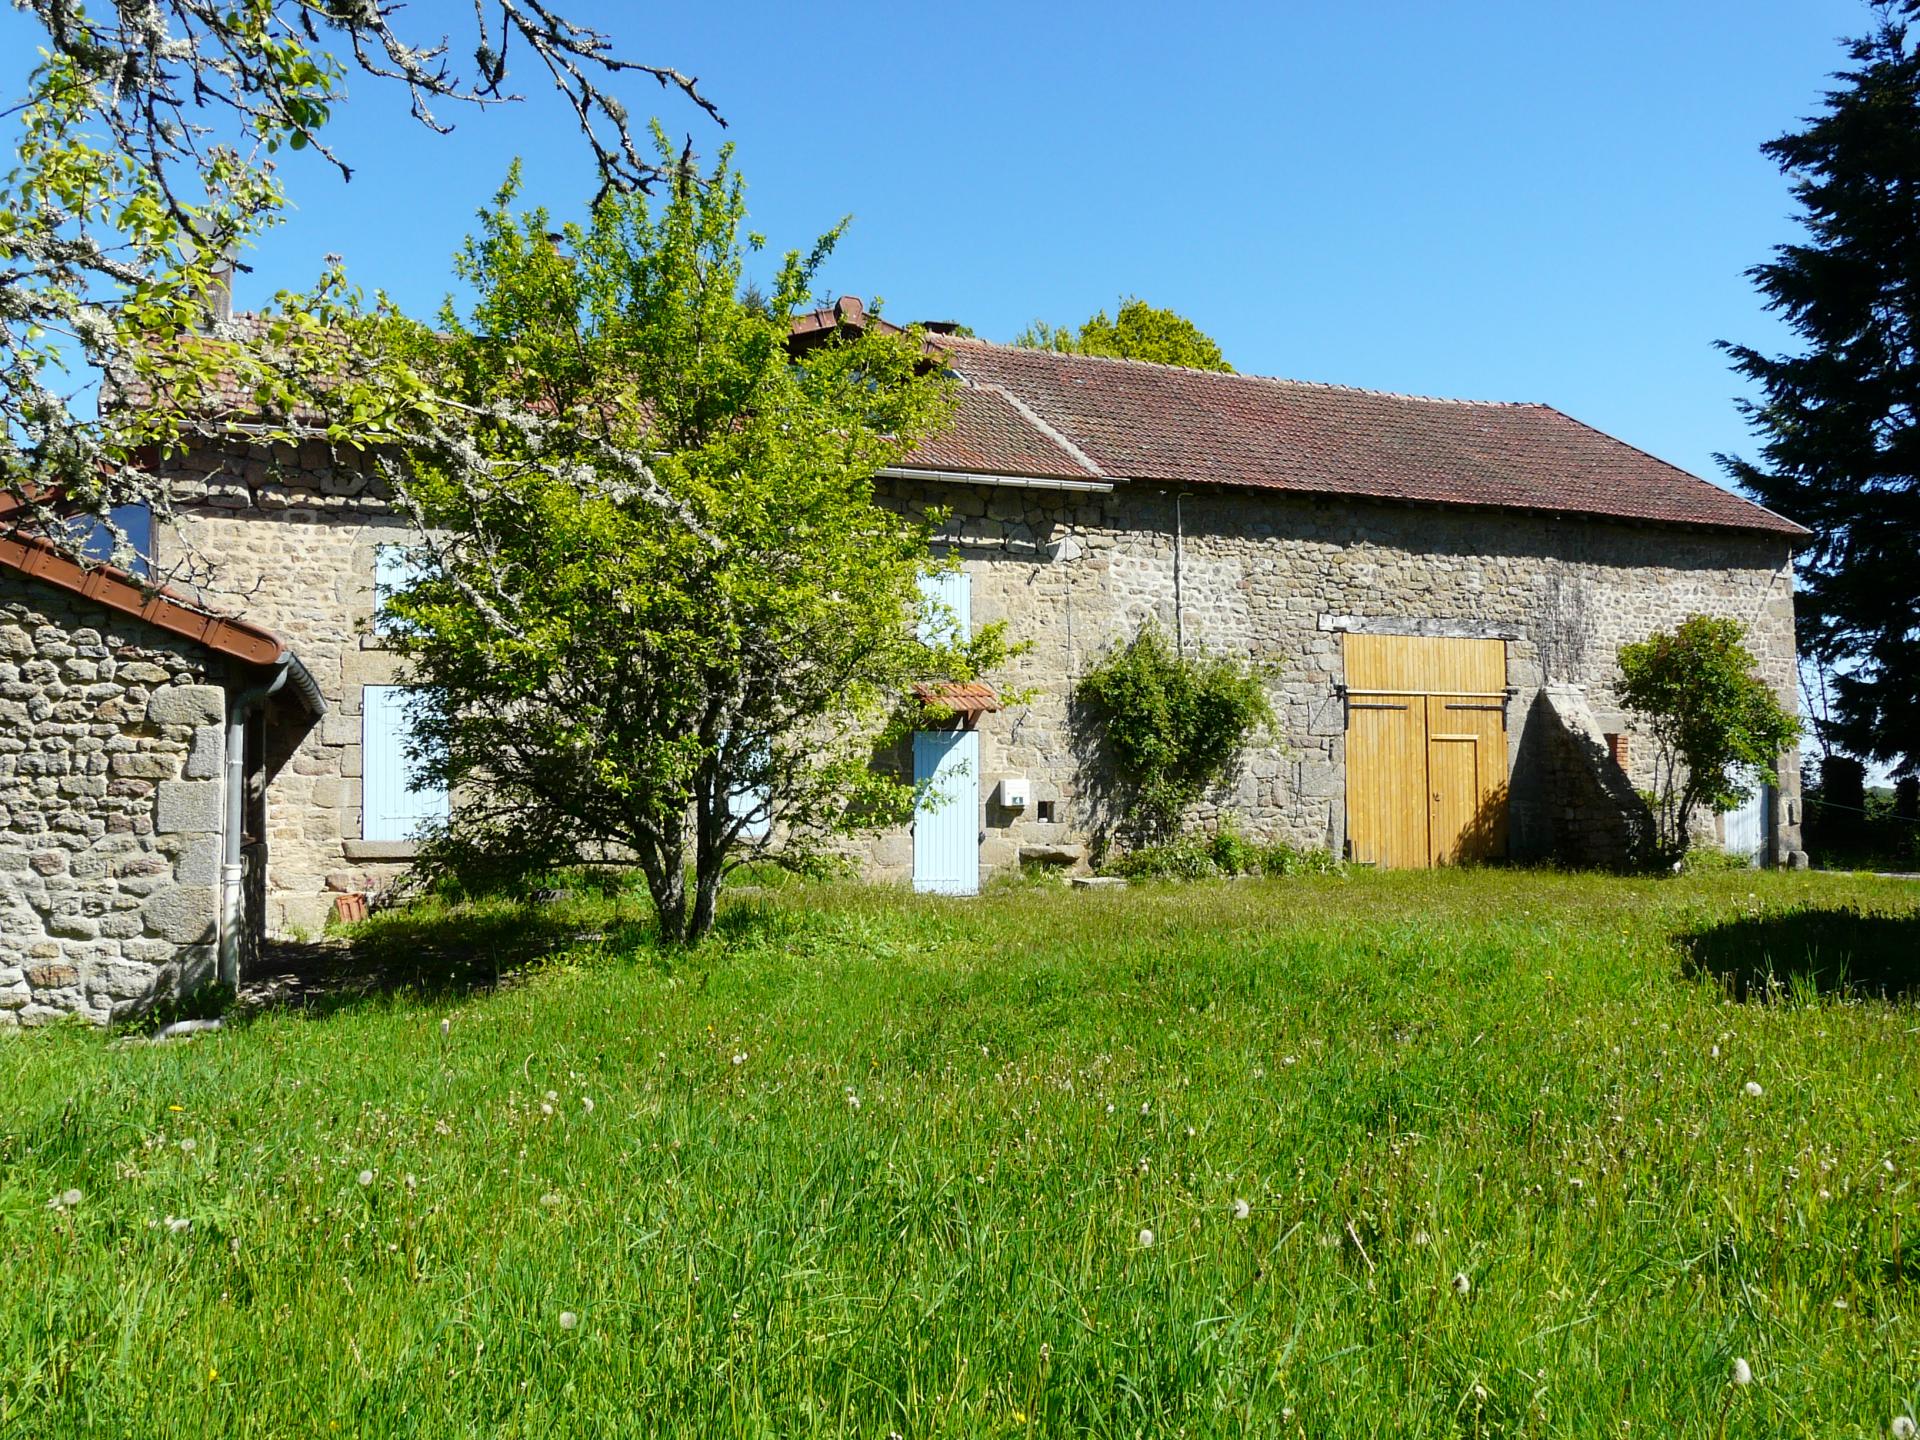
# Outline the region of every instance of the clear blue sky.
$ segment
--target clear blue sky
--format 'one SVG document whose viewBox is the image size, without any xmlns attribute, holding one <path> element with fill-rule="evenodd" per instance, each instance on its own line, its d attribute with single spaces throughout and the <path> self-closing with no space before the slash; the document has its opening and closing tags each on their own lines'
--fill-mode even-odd
<svg viewBox="0 0 1920 1440">
<path fill-rule="evenodd" d="M 1863 0 L 1698 0 L 1628 3 L 1140 4 L 627 4 L 562 0 L 562 9 L 602 25 L 629 54 L 695 72 L 729 119 L 757 227 L 779 248 L 802 245 L 845 213 L 856 223 L 827 273 L 832 291 L 884 297 L 891 317 L 957 319 L 1004 340 L 1034 317 L 1073 323 L 1131 293 L 1187 314 L 1245 371 L 1429 394 L 1545 401 L 1711 479 L 1714 451 L 1750 447 L 1716 337 L 1788 345 L 1741 272 L 1793 234 L 1786 183 L 1755 147 L 1814 110 L 1846 36 L 1873 23 Z M 551 101 L 463 116 L 453 137 L 432 137 L 367 81 L 334 130 L 358 174 L 345 186 L 299 156 L 285 172 L 300 211 L 267 241 L 238 292 L 242 306 L 312 277 L 326 251 L 343 253 L 358 281 L 427 312 L 450 285 L 447 258 L 516 153 L 526 158 L 530 198 L 572 214 L 592 189 L 584 153 Z M 626 96 L 710 157 L 723 134 L 684 102 L 635 81 Z M 0 66 L 12 92 L 30 27 L 11 11 L 0 16 Z M 460 28 L 467 0 L 419 0 L 405 13 L 421 29 Z"/>
</svg>

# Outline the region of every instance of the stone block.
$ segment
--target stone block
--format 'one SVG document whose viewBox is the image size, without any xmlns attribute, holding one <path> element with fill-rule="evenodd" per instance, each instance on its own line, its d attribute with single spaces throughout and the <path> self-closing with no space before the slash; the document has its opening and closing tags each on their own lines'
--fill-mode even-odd
<svg viewBox="0 0 1920 1440">
<path fill-rule="evenodd" d="M 111 773 L 122 777 L 155 780 L 170 779 L 178 773 L 178 761 L 173 756 L 148 752 L 121 752 L 111 756 L 109 766 Z"/>
<path fill-rule="evenodd" d="M 76 967 L 66 964 L 42 964 L 28 967 L 25 972 L 25 977 L 29 985 L 40 990 L 63 988 L 78 983 L 80 973 Z"/>
<path fill-rule="evenodd" d="M 225 717 L 226 699 L 224 690 L 218 686 L 175 684 L 155 691 L 148 701 L 148 720 L 153 723 L 198 726 L 223 723 Z"/>
<path fill-rule="evenodd" d="M 217 937 L 215 892 L 209 887 L 176 887 L 155 893 L 143 903 L 141 914 L 144 929 L 150 936 L 185 944 L 208 943 Z"/>
<path fill-rule="evenodd" d="M 214 886 L 220 879 L 222 837 L 216 833 L 192 838 L 183 845 L 177 856 L 174 869 L 174 879 L 180 886 Z"/>
<path fill-rule="evenodd" d="M 225 757 L 225 725 L 206 725 L 197 728 L 194 732 L 187 759 L 182 774 L 186 779 L 207 779 L 219 776 Z"/>
<path fill-rule="evenodd" d="M 158 832 L 172 834 L 219 832 L 222 823 L 223 801 L 221 784 L 216 780 L 167 781 L 160 785 L 154 825 Z"/>
</svg>

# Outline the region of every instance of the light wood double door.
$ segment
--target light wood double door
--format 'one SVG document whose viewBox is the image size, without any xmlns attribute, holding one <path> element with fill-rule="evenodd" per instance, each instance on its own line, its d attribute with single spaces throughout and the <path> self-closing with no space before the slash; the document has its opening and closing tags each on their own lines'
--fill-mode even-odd
<svg viewBox="0 0 1920 1440">
<path fill-rule="evenodd" d="M 1418 868 L 1491 859 L 1506 854 L 1508 750 L 1505 727 L 1506 693 L 1505 641 L 1352 634 L 1343 637 L 1347 693 L 1346 767 L 1347 827 L 1351 859 L 1387 868 Z"/>
</svg>

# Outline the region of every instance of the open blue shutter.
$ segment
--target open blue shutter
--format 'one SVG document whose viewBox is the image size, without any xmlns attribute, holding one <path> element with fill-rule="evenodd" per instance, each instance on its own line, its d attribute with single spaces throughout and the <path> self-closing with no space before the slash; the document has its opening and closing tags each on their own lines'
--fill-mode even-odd
<svg viewBox="0 0 1920 1440">
<path fill-rule="evenodd" d="M 407 686 L 365 686 L 362 691 L 363 723 L 362 838 L 371 841 L 404 841 L 412 839 L 421 820 L 445 818 L 449 812 L 448 796 L 442 788 L 413 789 L 417 772 L 406 752 L 411 732 L 406 712 Z"/>
</svg>

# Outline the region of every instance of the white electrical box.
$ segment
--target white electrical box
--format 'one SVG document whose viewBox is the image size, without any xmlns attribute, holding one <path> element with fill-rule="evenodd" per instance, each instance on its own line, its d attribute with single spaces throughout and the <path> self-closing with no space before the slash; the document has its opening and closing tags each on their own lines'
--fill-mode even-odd
<svg viewBox="0 0 1920 1440">
<path fill-rule="evenodd" d="M 1029 780 L 1024 777 L 1005 777 L 998 783 L 998 804 L 1001 808 L 1009 810 L 1024 810 L 1031 804 Z"/>
</svg>

